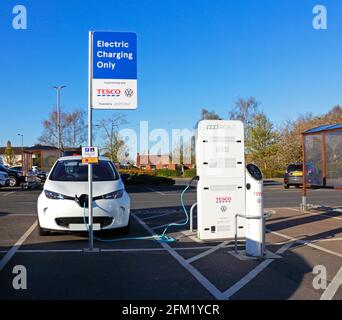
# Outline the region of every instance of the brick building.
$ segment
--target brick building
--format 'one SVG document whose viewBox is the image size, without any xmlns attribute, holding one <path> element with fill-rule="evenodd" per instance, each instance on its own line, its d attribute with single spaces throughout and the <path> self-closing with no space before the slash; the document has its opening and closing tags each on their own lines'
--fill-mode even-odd
<svg viewBox="0 0 342 320">
<path fill-rule="evenodd" d="M 141 169 L 146 170 L 164 169 L 175 170 L 179 169 L 183 165 L 179 164 L 176 164 L 172 163 L 172 158 L 168 155 L 149 155 L 145 154 L 141 155 L 138 153 L 137 155 L 136 166 Z M 194 168 L 194 164 L 184 164 L 185 169 L 189 169 Z"/>
</svg>

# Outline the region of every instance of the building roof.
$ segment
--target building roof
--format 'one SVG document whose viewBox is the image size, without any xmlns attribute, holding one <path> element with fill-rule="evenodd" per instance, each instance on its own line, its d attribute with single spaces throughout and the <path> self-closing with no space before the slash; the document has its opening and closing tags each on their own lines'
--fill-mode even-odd
<svg viewBox="0 0 342 320">
<path fill-rule="evenodd" d="M 49 146 L 37 144 L 38 145 L 35 145 L 31 147 L 26 148 L 23 150 L 27 151 L 46 150 L 57 150 L 59 149 L 53 146 Z"/>
<path fill-rule="evenodd" d="M 325 131 L 338 130 L 342 130 L 342 123 L 340 123 L 338 124 L 322 125 L 308 130 L 304 132 L 304 134 L 313 133 L 317 133 Z"/>
</svg>

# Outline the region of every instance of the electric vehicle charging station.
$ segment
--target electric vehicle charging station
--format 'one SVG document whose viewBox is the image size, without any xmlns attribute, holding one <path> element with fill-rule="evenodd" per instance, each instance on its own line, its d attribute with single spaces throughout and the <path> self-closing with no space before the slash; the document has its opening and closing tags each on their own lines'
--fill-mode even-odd
<svg viewBox="0 0 342 320">
<path fill-rule="evenodd" d="M 245 215 L 245 179 L 244 130 L 242 121 L 228 120 L 201 120 L 198 125 L 198 135 L 196 145 L 196 157 L 197 173 L 199 177 L 199 181 L 197 187 L 197 212 L 198 230 L 197 235 L 199 239 L 204 240 L 224 239 L 233 238 L 235 234 L 235 214 Z M 238 219 L 238 236 L 241 237 L 245 236 L 245 219 Z"/>
<path fill-rule="evenodd" d="M 228 239 L 242 237 L 246 237 L 246 254 L 255 257 L 264 257 L 265 232 L 263 210 L 263 179 L 261 171 L 257 166 L 249 163 L 245 169 L 244 131 L 243 122 L 234 120 L 201 120 L 198 125 L 198 131 L 196 143 L 196 162 L 199 179 L 197 186 L 197 216 L 198 222 L 197 235 L 200 240 Z"/>
</svg>

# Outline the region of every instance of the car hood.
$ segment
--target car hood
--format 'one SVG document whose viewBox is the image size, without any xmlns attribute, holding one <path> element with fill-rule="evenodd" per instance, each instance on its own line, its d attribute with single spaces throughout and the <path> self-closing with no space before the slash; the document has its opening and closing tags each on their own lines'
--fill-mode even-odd
<svg viewBox="0 0 342 320">
<path fill-rule="evenodd" d="M 44 185 L 44 189 L 47 190 L 58 193 L 68 196 L 73 197 L 76 195 L 79 196 L 83 194 L 88 194 L 88 181 L 82 182 L 67 182 L 55 181 L 47 180 Z M 100 182 L 93 182 L 93 196 L 95 197 L 99 196 L 119 190 L 124 189 L 124 185 L 121 179 L 120 180 Z"/>
</svg>

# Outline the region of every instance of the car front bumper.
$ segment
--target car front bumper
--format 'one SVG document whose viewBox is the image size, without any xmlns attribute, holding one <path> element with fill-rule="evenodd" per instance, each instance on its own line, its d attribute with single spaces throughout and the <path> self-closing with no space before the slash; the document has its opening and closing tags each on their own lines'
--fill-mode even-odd
<svg viewBox="0 0 342 320">
<path fill-rule="evenodd" d="M 43 192 L 38 199 L 38 213 L 39 223 L 42 228 L 50 230 L 63 231 L 85 231 L 86 227 L 85 223 L 88 224 L 88 216 L 89 212 L 88 208 L 84 208 L 72 200 L 58 200 L 48 199 Z M 98 226 L 97 230 L 114 229 L 127 226 L 129 222 L 130 210 L 130 200 L 128 195 L 125 191 L 121 199 L 99 200 L 93 201 L 93 221 L 94 225 Z"/>
</svg>

